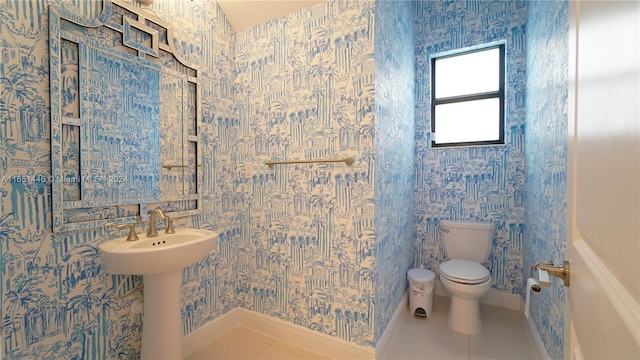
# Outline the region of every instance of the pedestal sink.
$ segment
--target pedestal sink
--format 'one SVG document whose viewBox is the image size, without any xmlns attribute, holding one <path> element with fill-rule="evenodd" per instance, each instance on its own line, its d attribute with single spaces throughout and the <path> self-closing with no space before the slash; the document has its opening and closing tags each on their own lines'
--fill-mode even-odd
<svg viewBox="0 0 640 360">
<path fill-rule="evenodd" d="M 182 343 L 183 339 L 181 315 L 181 284 L 183 268 L 191 265 L 202 259 L 211 251 L 218 236 L 215 232 L 202 229 L 179 229 L 173 234 L 162 234 L 156 237 L 141 236 L 139 240 L 127 242 L 125 237 L 105 242 L 98 245 L 104 271 L 110 274 L 143 275 L 144 285 L 144 306 L 141 359 L 182 359 Z"/>
</svg>

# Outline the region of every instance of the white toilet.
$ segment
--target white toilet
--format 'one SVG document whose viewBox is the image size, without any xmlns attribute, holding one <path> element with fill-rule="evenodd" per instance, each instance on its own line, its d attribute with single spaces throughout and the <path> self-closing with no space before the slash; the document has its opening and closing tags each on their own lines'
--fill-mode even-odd
<svg viewBox="0 0 640 360">
<path fill-rule="evenodd" d="M 479 306 L 479 299 L 491 289 L 491 273 L 481 264 L 487 262 L 490 253 L 494 229 L 494 225 L 489 223 L 456 222 L 452 221 L 440 221 L 440 229 L 445 252 L 448 260 L 440 264 L 440 280 L 451 295 L 451 302 L 447 322 L 452 329 L 462 333 L 471 335 L 481 333 L 482 327 Z"/>
</svg>

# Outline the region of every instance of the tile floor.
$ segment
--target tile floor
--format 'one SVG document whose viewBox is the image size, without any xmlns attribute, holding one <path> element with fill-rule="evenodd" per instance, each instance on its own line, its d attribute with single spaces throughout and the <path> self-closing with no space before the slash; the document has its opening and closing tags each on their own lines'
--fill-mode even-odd
<svg viewBox="0 0 640 360">
<path fill-rule="evenodd" d="M 320 354 L 311 352 L 287 342 L 282 341 L 244 326 L 239 325 L 213 341 L 187 359 L 188 360 L 221 359 L 283 359 L 331 359 Z"/>
<path fill-rule="evenodd" d="M 515 311 L 481 304 L 481 311 L 483 322 L 483 330 L 480 334 L 471 336 L 462 334 L 450 329 L 446 323 L 446 319 L 449 306 L 449 298 L 435 295 L 432 316 L 428 319 L 416 317 L 410 314 L 408 310 L 402 314 L 402 320 L 390 345 L 383 359 L 495 359 L 536 359 L 535 352 L 529 340 L 522 313 Z"/>
<path fill-rule="evenodd" d="M 471 336 L 458 333 L 450 329 L 445 322 L 450 300 L 445 297 L 435 296 L 432 316 L 427 319 L 412 316 L 408 310 L 402 314 L 401 322 L 383 359 L 476 359 L 480 360 L 499 359 L 535 359 L 535 353 L 529 341 L 521 313 L 497 307 L 481 305 L 484 329 L 481 334 Z M 188 358 L 188 360 L 215 359 L 329 359 L 331 358 L 304 349 L 242 326 L 237 326 Z"/>
</svg>

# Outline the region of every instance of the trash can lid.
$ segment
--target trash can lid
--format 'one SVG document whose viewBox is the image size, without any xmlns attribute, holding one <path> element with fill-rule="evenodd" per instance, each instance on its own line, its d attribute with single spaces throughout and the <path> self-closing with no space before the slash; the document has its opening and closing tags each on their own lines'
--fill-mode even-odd
<svg viewBox="0 0 640 360">
<path fill-rule="evenodd" d="M 419 281 L 423 281 L 427 282 L 430 281 L 435 280 L 435 274 L 431 271 L 427 269 L 415 268 L 413 268 L 408 271 L 407 275 L 410 280 Z"/>
</svg>

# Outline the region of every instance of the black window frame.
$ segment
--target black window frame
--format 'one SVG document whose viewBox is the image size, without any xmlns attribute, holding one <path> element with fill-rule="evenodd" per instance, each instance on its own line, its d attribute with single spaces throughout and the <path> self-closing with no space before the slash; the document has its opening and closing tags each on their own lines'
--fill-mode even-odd
<svg viewBox="0 0 640 360">
<path fill-rule="evenodd" d="M 499 140 L 494 140 L 444 143 L 436 143 L 434 139 L 431 140 L 431 146 L 436 148 L 487 145 L 504 145 L 504 123 L 505 101 L 505 44 L 501 43 L 484 47 L 461 51 L 440 56 L 435 56 L 431 58 L 431 132 L 437 136 L 436 125 L 436 105 L 456 103 L 495 98 L 499 98 Z M 435 71 L 436 61 L 442 59 L 466 55 L 477 52 L 490 50 L 499 48 L 499 90 L 488 92 L 467 94 L 437 99 L 436 88 L 436 75 Z"/>
</svg>

